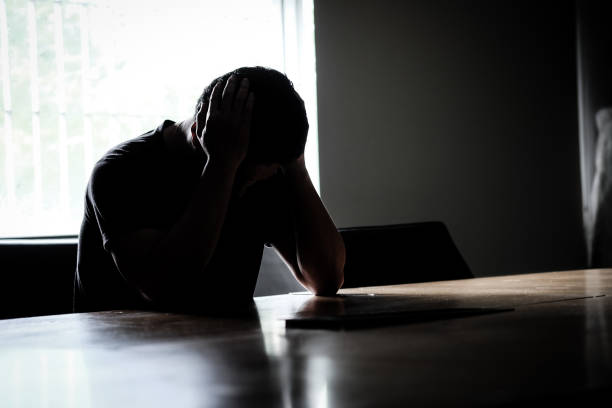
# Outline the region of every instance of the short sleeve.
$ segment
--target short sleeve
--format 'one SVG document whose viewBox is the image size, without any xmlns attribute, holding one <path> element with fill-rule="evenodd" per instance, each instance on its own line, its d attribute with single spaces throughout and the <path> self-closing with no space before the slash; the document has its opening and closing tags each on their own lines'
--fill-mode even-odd
<svg viewBox="0 0 612 408">
<path fill-rule="evenodd" d="M 104 249 L 109 251 L 115 239 L 137 228 L 139 215 L 137 210 L 139 201 L 137 188 L 130 181 L 129 176 L 130 172 L 118 163 L 99 162 L 94 169 L 87 188 L 87 200 L 95 217 L 102 238 Z"/>
</svg>

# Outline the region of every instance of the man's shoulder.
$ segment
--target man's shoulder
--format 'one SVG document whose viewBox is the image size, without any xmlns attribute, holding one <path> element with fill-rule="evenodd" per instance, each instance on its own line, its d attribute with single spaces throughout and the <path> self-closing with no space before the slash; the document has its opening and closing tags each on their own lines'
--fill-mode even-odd
<svg viewBox="0 0 612 408">
<path fill-rule="evenodd" d="M 89 196 L 96 190 L 111 188 L 116 188 L 123 184 L 129 183 L 132 179 L 140 177 L 143 173 L 147 173 L 153 168 L 162 160 L 166 152 L 162 135 L 163 129 L 172 121 L 165 121 L 162 125 L 137 137 L 125 141 L 115 146 L 106 152 L 94 165 L 90 176 L 88 190 Z"/>
<path fill-rule="evenodd" d="M 117 171 L 124 172 L 131 167 L 140 168 L 148 162 L 154 163 L 164 156 L 167 152 L 162 135 L 163 130 L 169 125 L 175 122 L 167 120 L 155 129 L 149 131 L 137 137 L 124 141 L 108 150 L 94 165 L 92 174 L 92 178 Z"/>
<path fill-rule="evenodd" d="M 162 154 L 166 151 L 162 135 L 164 128 L 173 123 L 170 121 L 165 121 L 162 125 L 139 136 L 125 141 L 113 147 L 104 154 L 96 164 L 102 166 L 110 163 L 114 164 L 136 159 L 149 157 L 151 155 Z"/>
</svg>

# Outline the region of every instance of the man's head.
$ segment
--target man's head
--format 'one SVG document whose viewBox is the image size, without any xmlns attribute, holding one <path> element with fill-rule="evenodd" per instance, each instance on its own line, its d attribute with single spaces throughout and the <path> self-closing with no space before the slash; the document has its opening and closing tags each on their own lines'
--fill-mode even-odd
<svg viewBox="0 0 612 408">
<path fill-rule="evenodd" d="M 204 90 L 200 96 L 196 105 L 195 117 L 201 105 L 204 101 L 208 102 L 215 85 L 220 82 L 224 85 L 232 74 L 236 75 L 238 79 L 249 78 L 249 90 L 255 94 L 255 103 L 251 123 L 250 139 L 246 161 L 252 164 L 275 164 L 284 165 L 293 161 L 303 154 L 309 125 L 307 119 L 303 100 L 295 90 L 291 82 L 284 74 L 272 69 L 261 67 L 242 67 L 213 80 Z"/>
</svg>

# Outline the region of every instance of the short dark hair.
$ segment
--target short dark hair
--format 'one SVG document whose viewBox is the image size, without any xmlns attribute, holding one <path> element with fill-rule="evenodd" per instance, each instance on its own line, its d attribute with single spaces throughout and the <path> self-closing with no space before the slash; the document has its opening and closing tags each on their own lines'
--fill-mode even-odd
<svg viewBox="0 0 612 408">
<path fill-rule="evenodd" d="M 257 163 L 277 163 L 286 164 L 296 159 L 303 154 L 309 126 L 303 100 L 295 90 L 291 81 L 283 74 L 273 69 L 259 66 L 238 68 L 215 79 L 206 87 L 198 99 L 196 106 L 195 118 L 203 101 L 208 101 L 215 85 L 219 82 L 225 84 L 231 75 L 235 74 L 239 79 L 247 77 L 249 81 L 249 89 L 255 93 L 255 103 L 252 117 L 250 139 L 247 158 Z"/>
</svg>

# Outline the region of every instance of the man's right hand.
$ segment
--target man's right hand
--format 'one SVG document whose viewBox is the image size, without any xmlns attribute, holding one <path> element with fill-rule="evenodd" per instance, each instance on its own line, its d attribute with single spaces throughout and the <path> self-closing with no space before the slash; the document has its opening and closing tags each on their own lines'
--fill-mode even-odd
<svg viewBox="0 0 612 408">
<path fill-rule="evenodd" d="M 249 92 L 248 79 L 239 80 L 233 75 L 226 84 L 217 83 L 212 91 L 210 100 L 200 106 L 195 125 L 195 131 L 199 142 L 208 156 L 208 160 L 190 199 L 178 219 L 167 229 L 142 229 L 128 233 L 118 239 L 111 249 L 111 253 L 119 270 L 141 293 L 144 298 L 164 307 L 186 306 L 193 309 L 201 304 L 200 293 L 189 287 L 195 276 L 206 276 L 208 264 L 214 254 L 224 224 L 235 179 L 235 173 L 248 151 L 250 124 L 254 102 L 253 92 Z M 215 276 L 210 276 L 211 286 L 215 281 Z"/>
<path fill-rule="evenodd" d="M 196 134 L 201 145 L 208 156 L 209 160 L 219 161 L 237 168 L 242 162 L 247 154 L 250 135 L 250 127 L 255 95 L 249 91 L 249 81 L 245 77 L 241 81 L 233 74 L 224 85 L 220 80 L 214 87 L 209 101 L 200 107 L 196 120 Z"/>
</svg>

